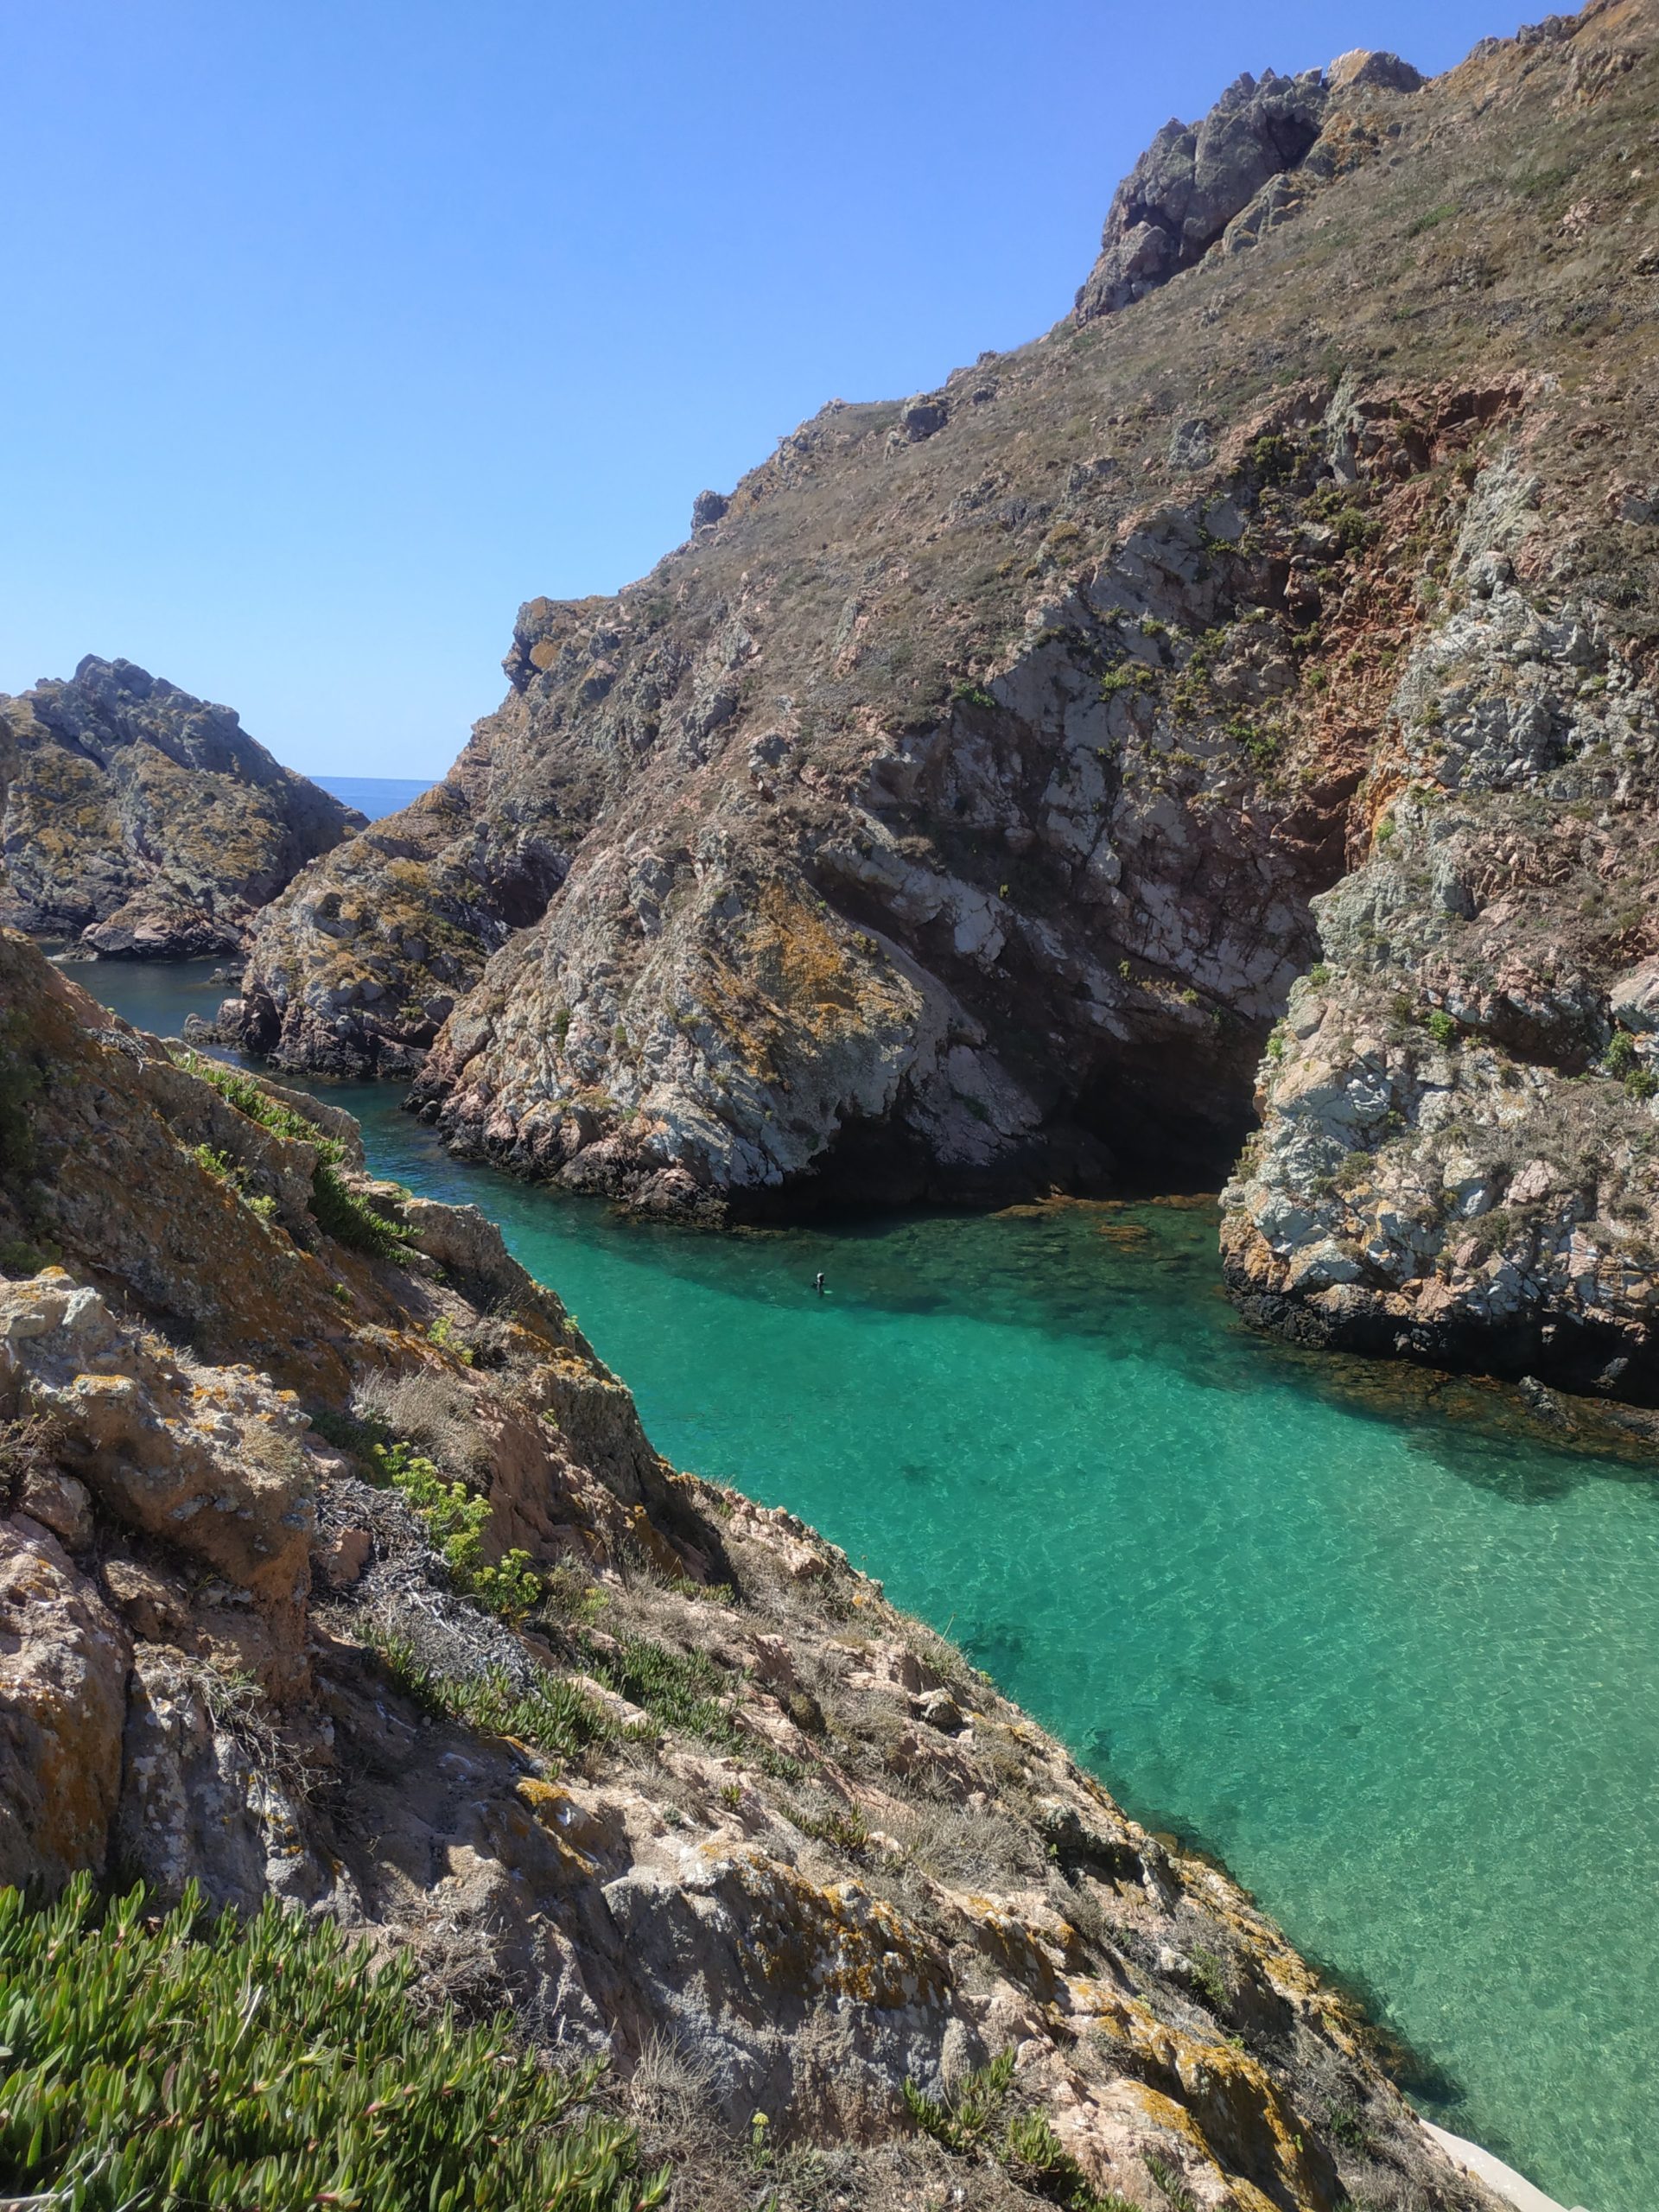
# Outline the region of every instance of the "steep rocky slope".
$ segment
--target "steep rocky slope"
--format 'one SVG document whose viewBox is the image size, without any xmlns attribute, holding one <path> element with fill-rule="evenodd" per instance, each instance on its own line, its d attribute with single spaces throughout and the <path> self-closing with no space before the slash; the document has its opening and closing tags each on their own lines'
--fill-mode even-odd
<svg viewBox="0 0 1659 2212">
<path fill-rule="evenodd" d="M 653 2156 L 671 2158 L 682 2212 L 933 2205 L 1217 2208 L 1488 2207 L 1435 2149 L 1380 2071 L 1356 2022 L 1220 1870 L 1147 1836 L 990 1685 L 798 1522 L 669 1469 L 553 1295 L 523 1274 L 482 1217 L 363 1183 L 344 1117 L 143 1037 L 105 1014 L 16 937 L 0 938 L 8 1026 L 0 1084 L 0 1880 L 58 1886 L 75 1868 L 250 1908 L 270 1894 L 414 1954 L 433 2001 L 512 2008 L 531 2049 L 604 2058 Z"/>
<path fill-rule="evenodd" d="M 1028 1185 L 1223 1180 L 1258 1109 L 1268 1118 L 1231 1190 L 1224 1236 L 1232 1282 L 1259 1319 L 1320 1340 L 1516 1366 L 1650 1396 L 1656 1223 L 1649 1027 L 1659 517 L 1654 228 L 1659 160 L 1653 0 L 1600 0 L 1473 54 L 1430 84 L 1390 56 L 1350 54 L 1322 73 L 1242 81 L 1195 130 L 1172 124 L 1120 190 L 1073 320 L 899 406 L 830 404 L 726 498 L 704 495 L 691 540 L 616 600 L 526 606 L 507 663 L 511 693 L 435 792 L 310 869 L 262 921 L 232 1026 L 282 1063 L 405 1076 L 458 1148 L 652 1209 L 711 1216 L 837 1197 L 970 1196 Z"/>
<path fill-rule="evenodd" d="M 46 681 L 18 697 L 0 699 L 0 921 L 41 936 L 73 938 L 94 954 L 173 957 L 240 951 L 250 918 L 287 886 L 299 869 L 362 826 L 362 817 L 276 761 L 242 730 L 232 709 L 205 703 L 127 661 L 86 657 L 68 682 Z"/>
</svg>

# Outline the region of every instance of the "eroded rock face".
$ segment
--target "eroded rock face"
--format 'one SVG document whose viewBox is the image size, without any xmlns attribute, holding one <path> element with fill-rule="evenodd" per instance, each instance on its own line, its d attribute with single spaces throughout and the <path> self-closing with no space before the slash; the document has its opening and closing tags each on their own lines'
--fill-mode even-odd
<svg viewBox="0 0 1659 2212">
<path fill-rule="evenodd" d="M 966 2069 L 1010 2053 L 1017 2109 L 1043 2114 L 1091 2188 L 1266 2212 L 1332 2212 L 1343 2196 L 1416 2190 L 1449 2212 L 1491 2212 L 1491 2202 L 1450 2169 L 1372 2059 L 1363 2028 L 1221 1871 L 1148 1836 L 993 1687 L 793 1516 L 674 1472 L 650 1449 L 628 1395 L 479 1215 L 365 1186 L 409 1238 L 409 1255 L 354 1267 L 343 1247 L 298 1242 L 271 1210 L 264 1267 L 289 1310 L 285 1384 L 236 1351 L 250 1309 L 217 1298 L 215 1359 L 166 1344 L 142 1284 L 106 1295 L 152 1202 L 138 1175 L 109 1186 L 102 1258 L 72 1194 L 86 1156 L 53 1142 L 66 1085 L 106 1052 L 126 1077 L 105 1109 L 106 1147 L 149 1142 L 175 1116 L 182 1250 L 210 1289 L 247 1270 L 247 1224 L 188 1196 L 219 1179 L 192 1135 L 210 1110 L 238 1111 L 150 1040 L 133 1039 L 14 938 L 6 970 L 31 1086 L 10 1083 L 0 1189 L 24 1213 L 54 1192 L 79 1238 L 72 1266 L 23 1273 L 10 1243 L 0 1286 L 0 1872 L 54 1889 L 79 1867 L 140 1874 L 164 1901 L 195 1880 L 212 1901 L 250 1911 L 269 1895 L 413 1953 L 432 1996 L 510 2011 L 531 2047 L 609 2060 L 652 2146 L 676 2161 L 676 2206 L 742 2201 L 759 2110 L 774 2144 L 814 2148 L 855 2202 L 901 2182 L 941 2201 L 966 2172 L 988 2206 L 1032 2202 L 1016 2166 L 965 2169 L 913 2133 L 904 2084 L 942 2095 Z M 503 1618 L 473 1601 L 410 1502 L 353 1450 L 390 1433 L 488 1503 L 485 1557 L 522 1546 L 547 1585 L 526 1618 Z M 337 1338 L 322 1342 L 305 1290 L 313 1268 L 342 1288 Z M 342 1372 L 356 1414 L 378 1425 L 327 1446 L 310 1417 L 345 1421 Z M 561 1749 L 533 1718 L 541 1697 L 575 1730 Z M 257 1162 L 266 1130 L 251 1120 L 236 1155 Z"/>
<path fill-rule="evenodd" d="M 1649 662 L 1608 607 L 1561 585 L 1542 484 L 1525 442 L 1475 479 L 1448 566 L 1448 608 L 1402 664 L 1366 861 L 1317 905 L 1324 959 L 1297 988 L 1261 1072 L 1264 1127 L 1226 1196 L 1224 1243 L 1230 1279 L 1249 1313 L 1306 1340 L 1492 1368 L 1650 1400 L 1659 1389 L 1659 1157 L 1650 947 L 1659 935 L 1659 702 Z"/>
<path fill-rule="evenodd" d="M 1367 96 L 1416 93 L 1425 83 L 1419 72 L 1393 54 L 1360 50 L 1342 56 L 1326 70 L 1310 70 L 1291 79 L 1269 71 L 1260 81 L 1246 72 L 1196 126 L 1168 122 L 1118 188 L 1104 226 L 1100 257 L 1077 297 L 1076 312 L 1081 321 L 1118 312 L 1197 263 L 1224 238 L 1229 251 L 1239 251 L 1300 209 L 1307 193 L 1368 156 L 1381 137 L 1399 137 L 1402 124 Z"/>
<path fill-rule="evenodd" d="M 0 1521 L 0 1883 L 55 1890 L 79 1867 L 103 1872 L 120 1787 L 120 1746 L 130 1651 L 125 1631 L 51 1531 L 31 1516 Z"/>
<path fill-rule="evenodd" d="M 86 657 L 68 682 L 48 681 L 0 705 L 8 735 L 0 799 L 0 922 L 40 935 L 75 938 L 86 950 L 106 956 L 184 957 L 241 950 L 248 921 L 306 865 L 362 826 L 362 817 L 279 764 L 242 730 L 233 711 L 198 700 L 129 662 Z"/>
<path fill-rule="evenodd" d="M 1389 721 L 1407 659 L 1464 649 L 1440 599 L 1473 480 L 1523 442 L 1564 575 L 1552 587 L 1619 634 L 1659 472 L 1642 461 L 1653 372 L 1630 239 L 1650 187 L 1618 158 L 1645 128 L 1649 16 L 1620 0 L 1543 42 L 1497 41 L 1429 86 L 1389 56 L 1347 55 L 1325 73 L 1236 87 L 1203 127 L 1162 141 L 1121 195 L 1179 278 L 893 406 L 830 406 L 795 434 L 648 577 L 610 600 L 525 605 L 506 661 L 511 692 L 436 791 L 327 857 L 265 915 L 230 1021 L 242 1040 L 293 1065 L 397 1076 L 460 1151 L 652 1211 L 709 1217 L 857 1198 L 997 1198 L 1048 1186 L 1219 1185 L 1249 1125 L 1252 1073 L 1293 980 L 1318 957 L 1313 902 L 1337 885 L 1369 834 L 1394 757 Z M 1603 300 L 1593 396 L 1559 385 L 1581 302 Z M 1567 201 L 1502 181 L 1556 156 L 1589 177 Z M 1479 741 L 1549 749 L 1517 723 Z"/>
</svg>

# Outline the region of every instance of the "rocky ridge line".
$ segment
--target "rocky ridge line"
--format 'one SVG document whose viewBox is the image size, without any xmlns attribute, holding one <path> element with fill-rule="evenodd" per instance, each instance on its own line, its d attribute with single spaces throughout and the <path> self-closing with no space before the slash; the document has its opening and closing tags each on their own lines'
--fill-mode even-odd
<svg viewBox="0 0 1659 2212">
<path fill-rule="evenodd" d="M 460 1152 L 687 1217 L 796 1209 L 838 1198 L 1000 1198 L 1051 1186 L 1219 1185 L 1248 1134 L 1250 1090 L 1297 977 L 1398 951 L 1391 988 L 1427 1015 L 1478 1028 L 1496 983 L 1415 971 L 1451 927 L 1418 811 L 1457 798 L 1445 820 L 1515 818 L 1480 861 L 1510 930 L 1504 991 L 1525 1018 L 1497 1012 L 1522 1096 L 1535 1071 L 1575 1078 L 1611 1051 L 1599 1088 L 1539 1077 L 1560 1128 L 1503 1171 L 1550 1187 L 1556 1250 L 1540 1274 L 1533 1212 L 1513 1226 L 1495 1197 L 1478 1235 L 1459 1212 L 1458 1111 L 1416 1129 L 1416 1162 L 1363 1221 L 1345 1206 L 1389 1116 L 1410 1121 L 1414 1076 L 1376 1109 L 1306 1146 L 1277 1111 L 1290 1043 L 1279 1033 L 1262 1082 L 1272 1121 L 1229 1266 L 1257 1317 L 1333 1340 L 1481 1358 L 1505 1336 L 1560 1377 L 1643 1391 L 1650 1334 L 1643 1183 L 1588 1165 L 1615 1099 L 1639 1139 L 1646 1033 L 1614 1016 L 1611 995 L 1659 950 L 1646 895 L 1624 896 L 1619 871 L 1641 870 L 1658 604 L 1655 295 L 1644 241 L 1654 180 L 1656 12 L 1649 0 L 1605 0 L 1510 40 L 1484 41 L 1458 70 L 1410 90 L 1391 61 L 1242 92 L 1162 150 L 1166 214 L 1204 182 L 1206 233 L 1257 157 L 1222 192 L 1236 136 L 1288 100 L 1317 131 L 1296 220 L 1255 225 L 1248 255 L 1213 244 L 1165 283 L 893 408 L 831 406 L 727 496 L 702 503 L 688 544 L 612 601 L 531 602 L 520 612 L 505 702 L 422 804 L 333 855 L 263 920 L 227 1022 L 279 1063 L 414 1077 L 416 1102 Z M 1399 1039 L 1440 1042 L 1407 1008 L 1361 1026 L 1333 1014 L 1318 1050 L 1326 1080 L 1370 1096 Z M 1590 810 L 1578 855 L 1542 846 L 1510 797 Z M 1502 517 L 1521 480 L 1533 523 L 1507 554 Z M 1576 1014 L 1543 1013 L 1574 947 Z M 1481 598 L 1483 563 L 1511 559 L 1513 594 Z"/>
<path fill-rule="evenodd" d="M 39 936 L 69 938 L 81 952 L 105 957 L 178 957 L 241 952 L 252 915 L 283 891 L 303 868 L 363 826 L 363 817 L 276 761 L 242 730 L 233 710 L 200 701 L 130 662 L 86 657 L 68 682 L 47 681 L 16 698 L 0 698 L 0 921 Z"/>
</svg>

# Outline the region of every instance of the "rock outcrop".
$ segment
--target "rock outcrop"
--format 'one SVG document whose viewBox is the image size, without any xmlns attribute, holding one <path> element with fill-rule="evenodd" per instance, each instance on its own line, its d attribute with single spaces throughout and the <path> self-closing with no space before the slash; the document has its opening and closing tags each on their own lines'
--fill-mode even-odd
<svg viewBox="0 0 1659 2212">
<path fill-rule="evenodd" d="M 129 662 L 86 657 L 68 682 L 48 681 L 0 704 L 0 922 L 48 938 L 71 938 L 86 952 L 105 956 L 177 957 L 241 951 L 249 920 L 305 867 L 362 825 L 362 817 L 278 763 L 242 730 L 233 710 L 200 701 Z"/>
<path fill-rule="evenodd" d="M 432 1998 L 511 2007 L 531 2048 L 607 2059 L 654 2156 L 673 2159 L 676 2207 L 1095 2203 L 1319 2212 L 1355 2197 L 1491 2212 L 1493 2201 L 1448 2164 L 1376 2065 L 1366 2030 L 1218 1868 L 1150 1836 L 988 1682 L 798 1521 L 666 1468 L 645 1440 L 628 1395 L 484 1219 L 336 1171 L 397 1236 L 374 1258 L 298 1206 L 301 1147 L 282 1096 L 112 1020 L 16 938 L 3 940 L 9 1014 L 0 1180 L 10 1226 L 57 1242 L 57 1262 L 10 1243 L 0 1281 L 0 1879 L 55 1890 L 79 1867 L 251 1910 L 270 1895 L 414 1953 Z M 947 2112 L 969 2074 L 993 2064 L 980 2133 L 950 2145 Z M 243 1280 L 254 1272 L 282 1309 L 280 1368 Z M 101 1092 L 96 1143 L 64 1143 L 90 1092 Z M 185 1273 L 198 1285 L 188 1335 L 178 1304 Z M 163 1245 L 177 1274 L 132 1264 Z"/>
<path fill-rule="evenodd" d="M 1202 126 L 1162 137 L 1115 202 L 1107 260 L 1151 229 L 1159 281 L 1126 302 L 1123 269 L 1091 279 L 1101 308 L 893 407 L 830 405 L 698 520 L 693 540 L 613 600 L 524 607 L 507 662 L 511 693 L 435 792 L 327 856 L 262 918 L 231 1024 L 243 1041 L 290 1065 L 403 1078 L 459 1150 L 649 1209 L 707 1217 L 836 1198 L 998 1196 L 1023 1187 L 1222 1185 L 1251 1125 L 1257 1068 L 1268 1129 L 1239 1175 L 1226 1233 L 1231 1280 L 1258 1318 L 1335 1341 L 1515 1363 L 1633 1390 L 1648 1357 L 1645 963 L 1659 954 L 1645 889 L 1659 582 L 1653 255 L 1656 11 L 1650 0 L 1596 0 L 1422 84 L 1392 56 L 1349 54 L 1322 73 L 1236 87 Z"/>
<path fill-rule="evenodd" d="M 1242 75 L 1198 125 L 1168 122 L 1118 188 L 1105 223 L 1099 260 L 1077 296 L 1076 313 L 1080 321 L 1119 311 L 1198 262 L 1219 242 L 1237 251 L 1300 209 L 1306 193 L 1374 150 L 1379 139 L 1400 136 L 1401 122 L 1376 111 L 1368 94 L 1417 92 L 1424 82 L 1418 71 L 1390 54 L 1357 52 L 1341 57 L 1328 71 L 1313 69 L 1295 77 Z"/>
<path fill-rule="evenodd" d="M 1447 567 L 1447 610 L 1401 663 L 1364 861 L 1316 906 L 1324 959 L 1297 986 L 1262 1068 L 1262 1127 L 1227 1195 L 1223 1240 L 1230 1276 L 1248 1312 L 1306 1340 L 1535 1376 L 1651 1402 L 1659 1392 L 1659 1049 L 1651 1001 L 1659 925 L 1659 706 L 1643 648 L 1614 607 L 1558 583 L 1562 561 L 1529 440 L 1476 480 Z"/>
</svg>

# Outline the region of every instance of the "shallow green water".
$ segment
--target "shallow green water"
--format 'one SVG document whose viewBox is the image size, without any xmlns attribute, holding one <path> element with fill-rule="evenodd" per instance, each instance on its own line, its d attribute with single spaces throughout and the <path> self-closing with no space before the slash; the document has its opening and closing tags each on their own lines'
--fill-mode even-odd
<svg viewBox="0 0 1659 2212">
<path fill-rule="evenodd" d="M 1503 2154 L 1564 2202 L 1600 2212 L 1652 2212 L 1659 2203 L 1659 1484 L 1510 1431 L 1498 1396 L 1293 1354 L 1243 1331 L 1221 1297 L 1209 1211 L 1059 1207 L 999 1217 L 927 1217 L 719 1238 L 637 1226 L 450 1160 L 385 1089 L 330 1091 L 362 1115 L 375 1166 L 423 1191 L 482 1205 L 528 1267 L 557 1288 L 637 1395 L 653 1441 L 674 1460 L 802 1513 L 966 1649 L 1095 1766 L 1134 1814 L 1218 1852 L 1305 1949 L 1367 1986 L 1390 2020 L 1463 2094 L 1419 2098 L 1431 2114 Z M 210 998 L 189 971 L 79 970 L 143 1026 L 170 1028 Z"/>
</svg>

